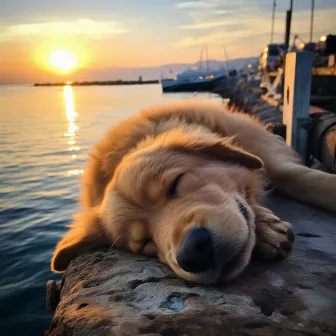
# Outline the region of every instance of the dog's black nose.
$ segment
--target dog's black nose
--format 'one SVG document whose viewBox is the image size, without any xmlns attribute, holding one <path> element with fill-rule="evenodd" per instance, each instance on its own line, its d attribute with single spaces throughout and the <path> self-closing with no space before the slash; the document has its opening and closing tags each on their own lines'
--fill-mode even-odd
<svg viewBox="0 0 336 336">
<path fill-rule="evenodd" d="M 204 272 L 212 266 L 214 257 L 214 249 L 210 233 L 207 229 L 201 228 L 195 228 L 188 232 L 185 237 L 177 254 L 177 261 L 179 265 L 184 271 L 189 272 L 195 273 Z"/>
</svg>

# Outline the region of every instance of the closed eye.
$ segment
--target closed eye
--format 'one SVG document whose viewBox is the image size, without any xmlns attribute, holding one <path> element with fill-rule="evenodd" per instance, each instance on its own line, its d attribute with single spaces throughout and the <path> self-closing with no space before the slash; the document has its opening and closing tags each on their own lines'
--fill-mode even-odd
<svg viewBox="0 0 336 336">
<path fill-rule="evenodd" d="M 181 173 L 171 182 L 166 192 L 166 196 L 169 200 L 170 199 L 174 198 L 178 196 L 178 191 L 180 182 L 184 174 L 185 173 Z"/>
<path fill-rule="evenodd" d="M 248 211 L 246 207 L 244 205 L 240 200 L 236 199 L 236 201 L 238 205 L 240 211 L 244 218 L 245 218 L 246 222 L 250 221 L 249 220 L 249 216 Z"/>
</svg>

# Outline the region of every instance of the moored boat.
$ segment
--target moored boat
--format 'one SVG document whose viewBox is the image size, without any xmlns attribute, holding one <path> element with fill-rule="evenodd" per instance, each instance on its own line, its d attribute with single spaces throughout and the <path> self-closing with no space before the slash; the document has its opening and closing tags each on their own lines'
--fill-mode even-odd
<svg viewBox="0 0 336 336">
<path fill-rule="evenodd" d="M 215 71 L 202 69 L 201 68 L 194 70 L 188 70 L 176 75 L 176 77 L 171 79 L 162 79 L 161 84 L 163 92 L 182 92 L 205 91 L 210 91 L 218 85 L 219 81 L 223 81 L 226 77 L 226 73 L 224 69 Z"/>
</svg>

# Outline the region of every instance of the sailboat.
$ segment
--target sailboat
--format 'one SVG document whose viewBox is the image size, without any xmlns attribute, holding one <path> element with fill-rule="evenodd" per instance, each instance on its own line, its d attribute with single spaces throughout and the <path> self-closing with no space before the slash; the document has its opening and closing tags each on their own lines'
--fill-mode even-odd
<svg viewBox="0 0 336 336">
<path fill-rule="evenodd" d="M 206 56 L 206 67 L 204 70 L 202 61 L 203 55 L 204 50 L 202 48 L 200 59 L 199 66 L 193 69 L 189 69 L 185 71 L 175 75 L 173 79 L 161 79 L 161 84 L 163 92 L 188 92 L 207 91 L 211 91 L 217 86 L 219 82 L 225 80 L 227 75 L 225 69 L 215 70 L 210 69 L 209 65 L 207 48 L 205 48 Z"/>
</svg>

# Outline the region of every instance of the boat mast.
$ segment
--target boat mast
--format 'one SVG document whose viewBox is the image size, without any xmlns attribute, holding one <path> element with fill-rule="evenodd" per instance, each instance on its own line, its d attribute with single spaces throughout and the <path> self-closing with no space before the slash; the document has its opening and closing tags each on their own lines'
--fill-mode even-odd
<svg viewBox="0 0 336 336">
<path fill-rule="evenodd" d="M 291 25 L 293 9 L 293 0 L 290 0 L 290 11 L 289 9 L 286 13 L 286 23 L 285 38 L 285 42 L 286 48 L 289 48 L 290 35 L 291 29 Z"/>
<path fill-rule="evenodd" d="M 229 71 L 229 61 L 227 51 L 225 46 L 223 46 L 225 58 L 226 61 L 227 71 Z"/>
<path fill-rule="evenodd" d="M 203 52 L 204 50 L 203 49 L 202 47 L 200 55 L 199 68 L 202 68 Z"/>
<path fill-rule="evenodd" d="M 209 73 L 209 65 L 208 52 L 208 48 L 209 47 L 205 46 L 206 58 L 207 72 L 208 75 Z"/>
<path fill-rule="evenodd" d="M 271 34 L 270 44 L 271 43 L 273 43 L 274 31 L 275 15 L 276 4 L 276 0 L 273 0 L 273 4 L 272 19 Z"/>
<path fill-rule="evenodd" d="M 312 42 L 313 38 L 313 33 L 314 17 L 315 1 L 316 0 L 312 0 L 311 9 L 311 16 L 310 31 L 310 42 Z"/>
</svg>

